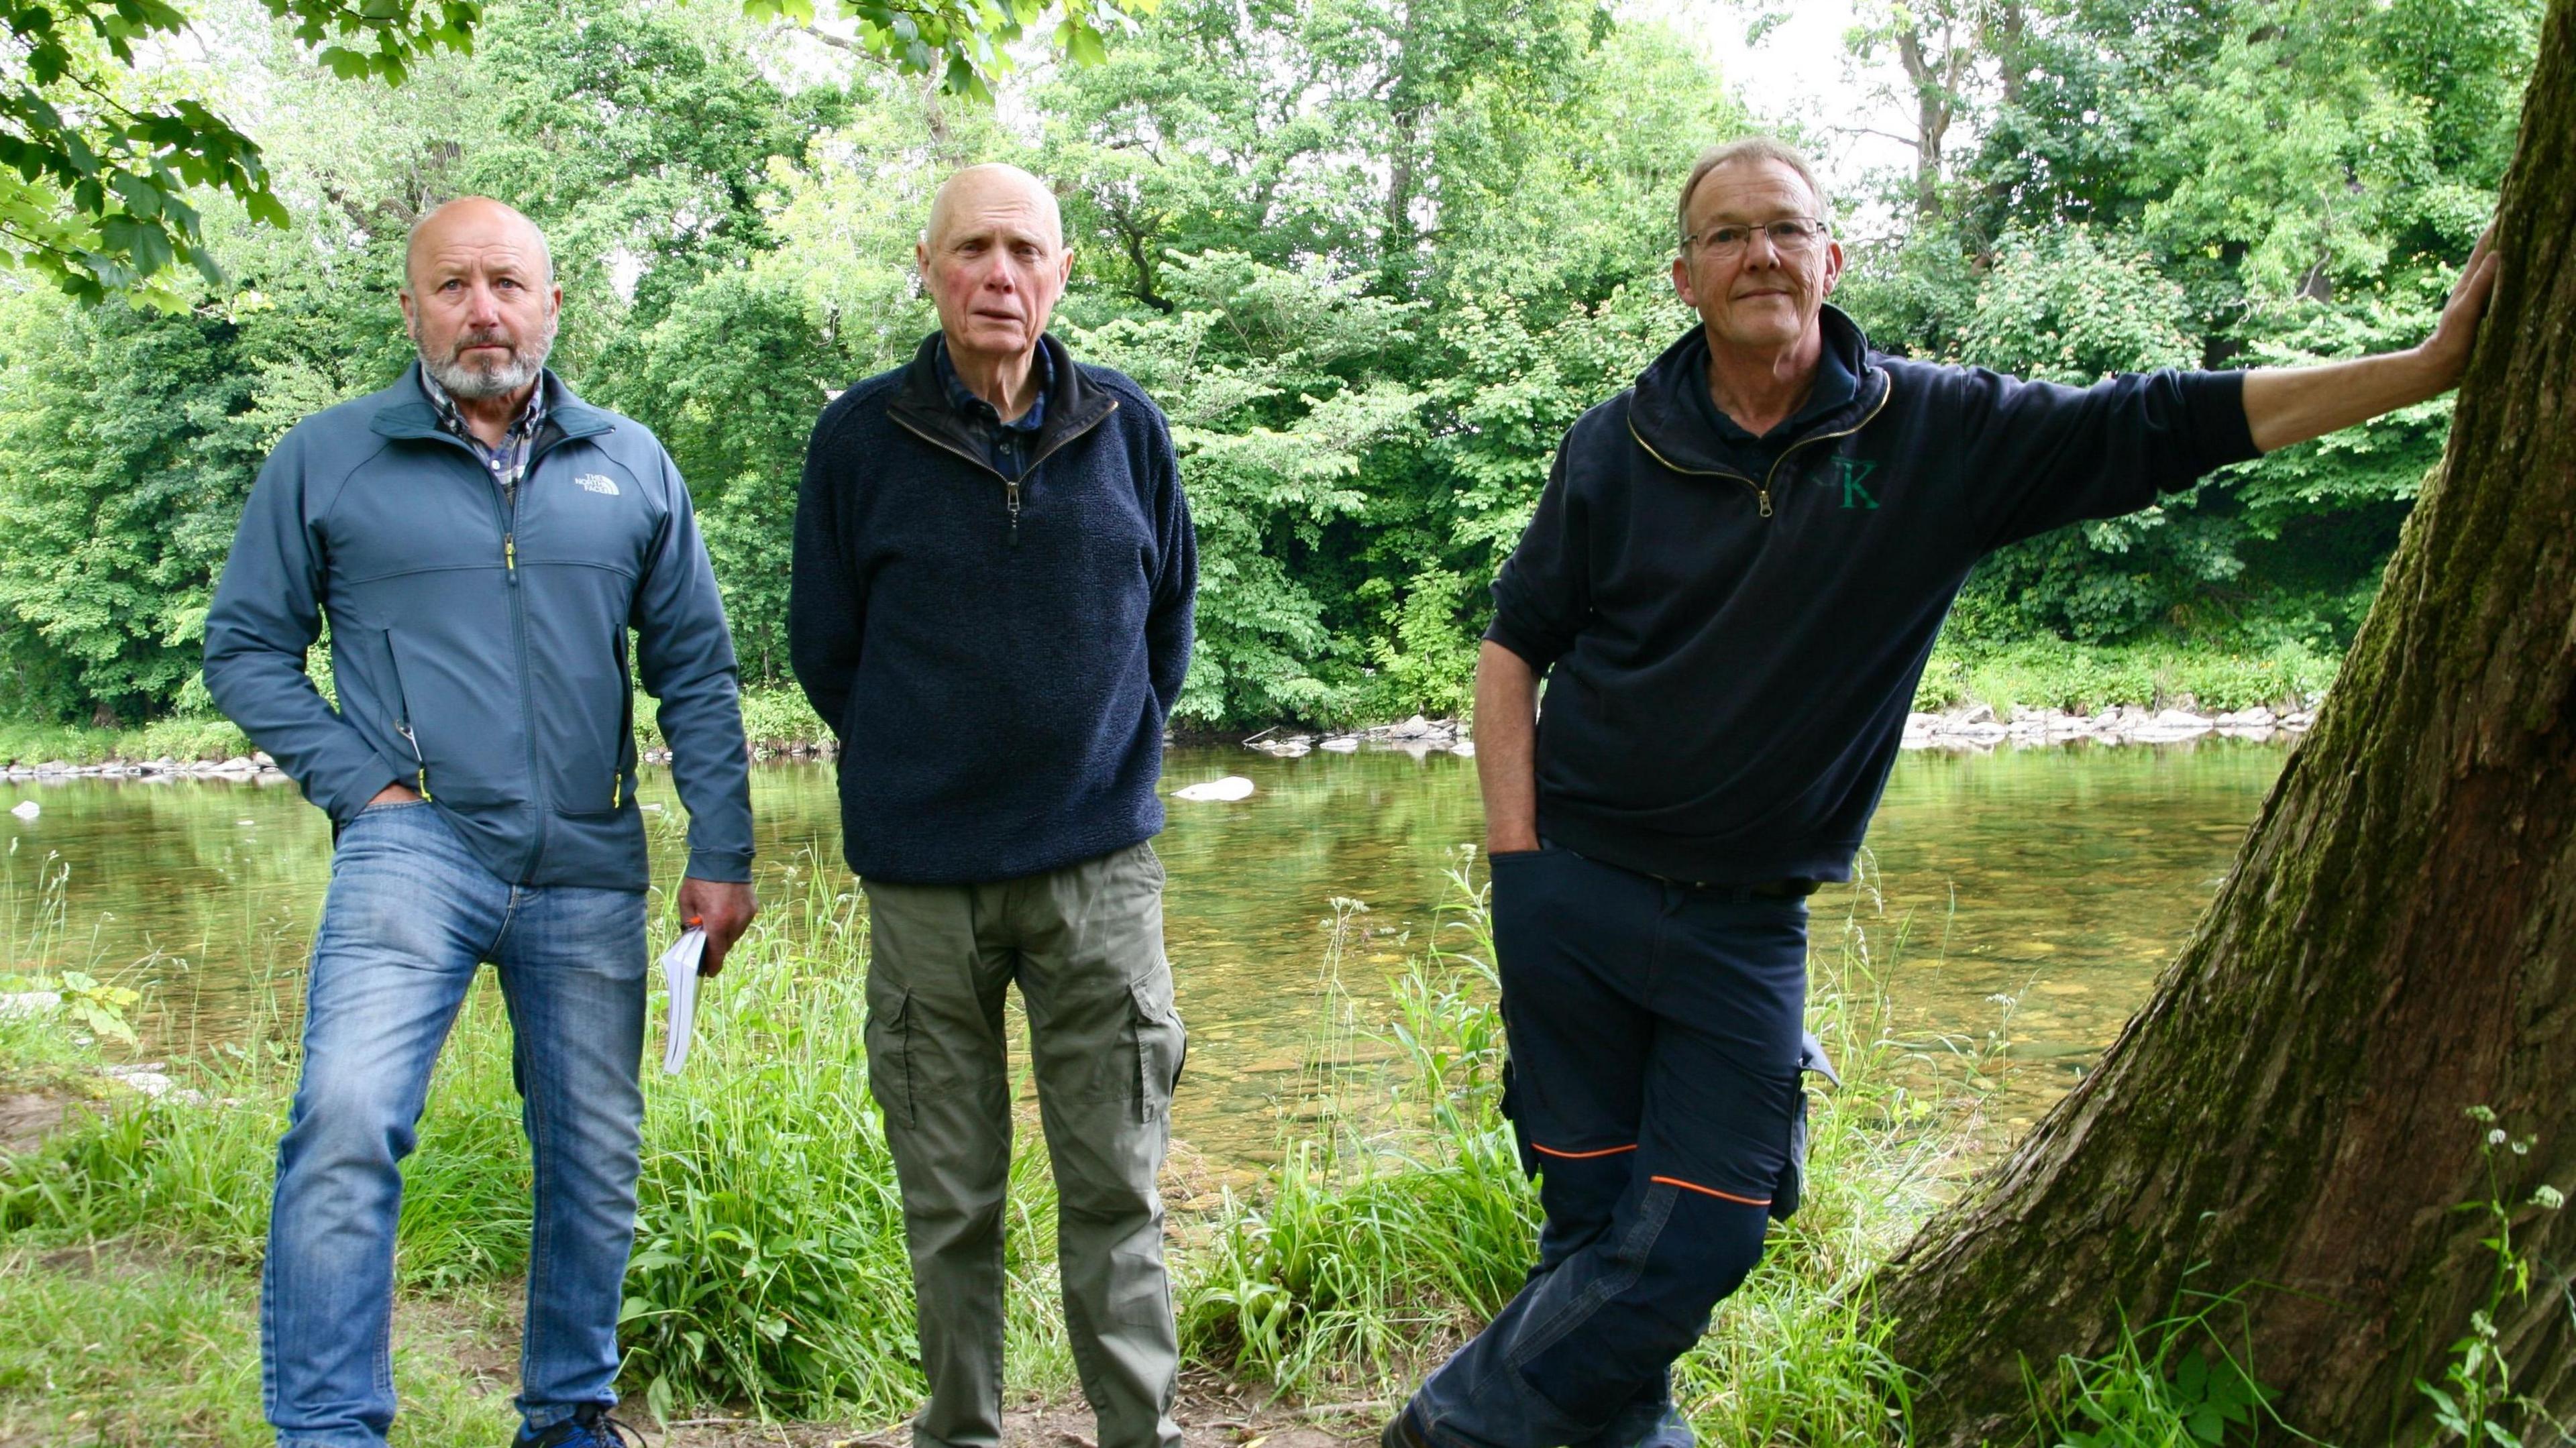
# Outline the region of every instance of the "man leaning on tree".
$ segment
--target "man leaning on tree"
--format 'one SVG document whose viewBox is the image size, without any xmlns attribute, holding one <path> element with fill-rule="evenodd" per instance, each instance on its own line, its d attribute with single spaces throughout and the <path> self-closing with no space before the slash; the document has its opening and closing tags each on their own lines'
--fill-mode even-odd
<svg viewBox="0 0 2576 1448">
<path fill-rule="evenodd" d="M 1058 1242 L 1068 1338 L 1102 1448 L 1175 1448 L 1176 1345 L 1157 1182 L 1185 1042 L 1161 941 L 1162 869 L 1147 841 L 1164 823 L 1158 783 L 1164 727 L 1189 663 L 1195 571 L 1194 535 L 1163 416 L 1127 377 L 1074 359 L 1045 328 L 1071 266 L 1053 194 L 1025 171 L 979 165 L 940 187 L 915 258 L 941 323 L 907 365 L 856 384 L 827 407 L 813 432 L 796 519 L 790 626 L 793 666 L 815 708 L 837 733 L 845 859 L 862 880 L 870 911 L 867 1056 L 904 1202 L 929 1400 L 911 1427 L 923 1448 L 991 1448 L 999 1442 L 1003 1345 L 1003 1228 L 1012 1129 L 1003 1004 L 1014 982 L 1025 1006 L 1040 1114 L 1059 1193 Z"/>
<path fill-rule="evenodd" d="M 2458 380 L 2495 268 L 2482 247 L 2430 340 L 2410 351 L 2305 369 L 2125 375 L 2080 390 L 1880 355 L 1828 299 L 1844 263 L 1810 165 L 1791 147 L 1757 137 L 1705 153 L 1681 190 L 1674 285 L 1700 321 L 1621 394 L 1587 412 L 1564 438 L 1532 522 L 1493 586 L 1496 611 L 1481 652 L 1475 714 L 1509 1055 L 1504 1101 L 1545 1211 L 1537 1266 L 1496 1320 L 1431 1376 L 1381 1434 L 1386 1448 L 1688 1445 L 1693 1434 L 1670 1401 L 1669 1368 L 1759 1260 L 1768 1221 L 1795 1208 L 1803 1136 L 1802 1071 L 1824 1063 L 1803 1032 L 1807 895 L 1848 872 L 1893 761 L 1916 684 L 1948 607 L 1973 564 L 1995 548 L 2066 524 L 2130 513 L 2220 467 L 2440 394 Z"/>
<path fill-rule="evenodd" d="M 424 216 L 410 235 L 400 307 L 419 359 L 393 386 L 304 420 L 281 441 L 255 484 L 206 624 L 205 681 L 215 699 L 334 822 L 332 876 L 309 968 L 301 1077 L 280 1151 L 261 1301 L 265 1407 L 281 1448 L 382 1448 L 395 1411 L 388 1349 L 401 1162 L 412 1148 L 433 1065 L 480 963 L 495 963 L 514 1036 L 514 1074 L 535 1159 L 518 1443 L 525 1448 L 604 1448 L 632 1435 L 612 1419 L 622 1281 L 634 1232 L 646 989 L 647 854 L 630 711 L 636 679 L 656 699 L 690 833 L 679 911 L 704 923 L 708 975 L 753 917 L 751 816 L 735 657 L 688 493 L 665 451 L 640 424 L 584 403 L 544 367 L 561 307 L 545 237 L 503 204 L 465 197 Z M 338 708 L 323 701 L 305 667 L 327 616 Z"/>
</svg>

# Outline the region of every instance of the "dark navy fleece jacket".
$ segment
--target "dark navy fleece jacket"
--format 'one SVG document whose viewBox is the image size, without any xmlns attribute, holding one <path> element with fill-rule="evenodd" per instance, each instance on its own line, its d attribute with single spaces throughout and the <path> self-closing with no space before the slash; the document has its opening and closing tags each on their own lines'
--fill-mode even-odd
<svg viewBox="0 0 2576 1448">
<path fill-rule="evenodd" d="M 1188 668 L 1196 571 L 1194 537 L 1165 420 L 1133 382 L 1111 369 L 1076 364 L 1052 336 L 1041 339 L 1053 372 L 1041 425 L 1016 484 L 993 470 L 989 421 L 958 410 L 938 375 L 935 334 L 908 365 L 856 384 L 825 408 L 812 436 L 797 510 L 789 621 L 792 665 L 810 700 L 844 745 L 838 768 L 846 861 L 861 878 L 908 883 L 969 883 L 1022 877 L 1138 843 L 1161 829 L 1161 732 Z"/>
<path fill-rule="evenodd" d="M 2254 457 L 2238 372 L 2124 375 L 2081 389 L 1878 355 L 1848 317 L 1826 308 L 1826 343 L 1858 383 L 1842 406 L 1804 414 L 1755 448 L 1722 436 L 1704 405 L 1708 344 L 1696 327 L 1655 361 L 1629 390 L 1586 413 L 1565 436 L 1533 521 L 1492 587 L 1497 611 L 1487 635 L 1547 676 L 1537 750 L 1539 830 L 1552 842 L 1614 864 L 1674 879 L 1744 884 L 1786 877 L 1845 880 L 1898 750 L 1913 693 L 1946 612 L 1973 565 L 1991 549 L 2073 522 L 2135 512 L 2219 466 Z"/>
</svg>

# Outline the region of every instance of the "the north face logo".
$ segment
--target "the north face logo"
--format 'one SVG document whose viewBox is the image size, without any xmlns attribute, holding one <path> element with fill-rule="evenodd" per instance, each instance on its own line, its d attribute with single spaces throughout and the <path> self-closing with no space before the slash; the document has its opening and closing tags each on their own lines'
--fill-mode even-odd
<svg viewBox="0 0 2576 1448">
<path fill-rule="evenodd" d="M 582 474 L 574 479 L 576 485 L 587 491 L 602 495 L 615 496 L 619 494 L 619 489 L 613 480 L 605 476 L 597 474 Z"/>
</svg>

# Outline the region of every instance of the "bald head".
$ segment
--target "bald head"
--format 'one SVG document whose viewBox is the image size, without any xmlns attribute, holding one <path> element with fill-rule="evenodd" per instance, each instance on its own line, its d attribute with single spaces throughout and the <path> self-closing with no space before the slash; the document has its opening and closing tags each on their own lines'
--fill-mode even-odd
<svg viewBox="0 0 2576 1448">
<path fill-rule="evenodd" d="M 468 196 L 448 201 L 419 218 L 408 235 L 405 264 L 405 289 L 417 291 L 421 284 L 421 268 L 425 257 L 455 254 L 460 248 L 499 249 L 531 265 L 535 284 L 549 288 L 554 281 L 550 248 L 541 229 L 514 208 L 488 197 Z"/>
<path fill-rule="evenodd" d="M 1031 173 L 1007 164 L 986 164 L 959 171 L 940 186 L 915 254 L 925 287 L 935 302 L 953 359 L 978 359 L 1018 371 L 1027 366 L 1069 275 L 1071 257 L 1064 245 L 1060 213 L 1053 193 Z"/>
<path fill-rule="evenodd" d="M 936 192 L 921 243 L 934 252 L 961 218 L 989 218 L 1015 222 L 1060 250 L 1063 240 L 1060 211 L 1054 193 L 1034 175 L 1008 163 L 989 163 L 969 167 L 952 175 Z"/>
</svg>

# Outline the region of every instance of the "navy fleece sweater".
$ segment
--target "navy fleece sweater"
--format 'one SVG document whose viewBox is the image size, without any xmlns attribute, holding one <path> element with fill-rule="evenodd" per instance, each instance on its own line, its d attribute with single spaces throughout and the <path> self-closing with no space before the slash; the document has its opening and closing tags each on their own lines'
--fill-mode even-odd
<svg viewBox="0 0 2576 1448">
<path fill-rule="evenodd" d="M 1577 852 L 1666 878 L 1744 884 L 1786 877 L 1845 880 L 1895 758 L 1914 691 L 1945 614 L 1972 566 L 1993 548 L 2073 522 L 2135 512 L 2219 466 L 2254 456 L 2238 372 L 2128 374 L 2080 389 L 1877 355 L 1849 319 L 1828 307 L 1825 341 L 1858 383 L 1842 406 L 1807 414 L 1753 448 L 1721 436 L 1694 395 L 1706 387 L 1708 345 L 1697 328 L 1669 349 L 1625 392 L 1583 415 L 1565 437 L 1533 521 L 1492 588 L 1498 611 L 1487 634 L 1547 676 L 1536 758 L 1540 833 Z"/>
<path fill-rule="evenodd" d="M 1029 464 L 1015 483 L 993 470 L 985 423 L 954 408 L 937 373 L 934 335 L 906 366 L 856 384 L 826 408 L 812 435 L 796 517 L 790 616 L 792 666 L 814 707 L 837 732 L 845 859 L 862 878 L 911 883 L 967 883 L 1022 877 L 1134 844 L 1160 831 L 1161 734 L 1188 667 L 1196 570 L 1194 536 L 1166 424 L 1134 383 L 1108 368 L 1079 366 L 1048 336 L 1052 381 Z"/>
</svg>

